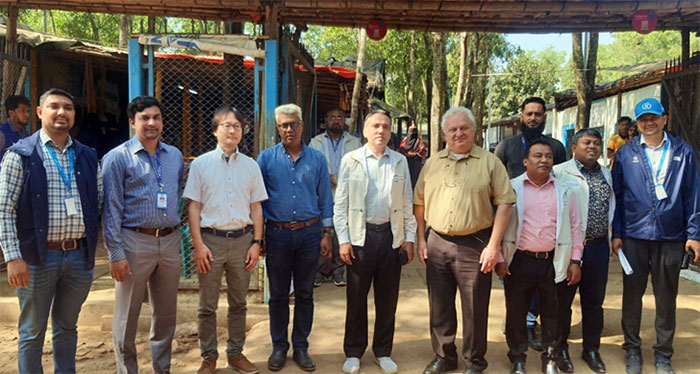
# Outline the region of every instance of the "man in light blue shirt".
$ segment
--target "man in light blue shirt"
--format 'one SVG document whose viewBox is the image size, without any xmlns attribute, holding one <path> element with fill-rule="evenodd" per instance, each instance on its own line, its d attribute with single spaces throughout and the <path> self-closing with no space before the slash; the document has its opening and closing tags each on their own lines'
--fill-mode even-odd
<svg viewBox="0 0 700 374">
<path fill-rule="evenodd" d="M 114 344 L 117 373 L 138 373 L 137 351 L 134 341 L 142 302 L 148 286 L 152 314 L 150 340 L 153 371 L 157 373 L 170 372 L 171 344 L 175 329 L 177 302 L 177 292 L 181 266 L 179 250 L 181 235 L 177 227 L 180 222 L 178 204 L 181 196 L 184 167 L 182 154 L 178 149 L 159 141 L 163 129 L 161 105 L 155 98 L 142 96 L 134 99 L 127 108 L 129 122 L 136 135 L 106 154 L 103 161 L 105 199 L 104 212 L 104 236 L 106 246 L 109 252 L 111 276 L 115 279 Z"/>
<path fill-rule="evenodd" d="M 287 334 L 289 319 L 289 296 L 290 282 L 293 275 L 295 291 L 294 325 L 292 339 L 294 361 L 304 370 L 313 371 L 316 365 L 308 354 L 308 340 L 313 320 L 313 281 L 320 253 L 329 258 L 331 251 L 333 204 L 329 173 L 323 154 L 304 145 L 302 141 L 303 127 L 301 109 L 292 103 L 276 108 L 275 115 L 281 143 L 262 151 L 257 160 L 261 170 L 269 199 L 262 204 L 266 227 L 265 241 L 267 246 L 266 262 L 270 288 L 269 310 L 270 318 L 270 331 L 274 350 L 268 360 L 268 368 L 273 371 L 281 370 L 284 366 L 289 345 Z"/>
</svg>

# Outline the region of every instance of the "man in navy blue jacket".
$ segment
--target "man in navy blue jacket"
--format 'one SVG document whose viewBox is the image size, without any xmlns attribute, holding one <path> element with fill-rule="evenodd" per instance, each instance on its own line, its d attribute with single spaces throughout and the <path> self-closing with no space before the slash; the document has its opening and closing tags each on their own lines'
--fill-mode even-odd
<svg viewBox="0 0 700 374">
<path fill-rule="evenodd" d="M 642 297 L 646 289 L 648 274 L 651 273 L 656 306 L 656 324 L 657 342 L 654 346 L 657 374 L 674 373 L 670 360 L 673 353 L 672 345 L 675 331 L 676 298 L 678 291 L 680 265 L 686 251 L 694 251 L 697 264 L 700 254 L 700 177 L 692 148 L 682 140 L 663 131 L 668 119 L 662 106 L 655 98 L 648 98 L 639 102 L 635 109 L 636 121 L 640 134 L 618 150 L 612 172 L 613 183 L 617 204 L 613 221 L 612 248 L 617 255 L 621 249 L 632 267 L 633 273 L 623 277 L 622 327 L 625 339 L 623 346 L 626 352 L 627 374 L 639 374 L 642 366 L 640 329 Z"/>
</svg>

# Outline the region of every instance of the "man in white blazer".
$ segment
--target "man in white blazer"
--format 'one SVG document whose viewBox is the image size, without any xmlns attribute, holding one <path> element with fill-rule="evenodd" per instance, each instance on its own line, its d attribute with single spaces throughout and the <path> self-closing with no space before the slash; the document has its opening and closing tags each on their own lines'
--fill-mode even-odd
<svg viewBox="0 0 700 374">
<path fill-rule="evenodd" d="M 593 372 L 605 374 L 606 368 L 599 353 L 600 341 L 603 325 L 603 310 L 602 305 L 605 297 L 610 251 L 610 231 L 615 209 L 615 201 L 611 173 L 606 167 L 601 167 L 598 161 L 602 153 L 602 135 L 596 130 L 588 128 L 580 130 L 572 138 L 572 147 L 573 159 L 553 167 L 555 176 L 566 176 L 579 187 L 575 195 L 584 239 L 584 247 L 581 268 L 581 282 L 577 285 L 567 286 L 565 282 L 558 283 L 559 306 L 558 311 L 559 319 L 556 344 L 556 351 L 560 353 L 556 361 L 561 372 L 572 373 L 574 368 L 569 356 L 567 339 L 569 335 L 571 322 L 571 306 L 578 287 L 582 313 L 582 325 L 583 345 L 582 358 Z"/>
<path fill-rule="evenodd" d="M 376 316 L 372 348 L 375 358 L 383 373 L 396 373 L 399 369 L 391 357 L 401 269 L 400 252 L 404 251 L 408 262 L 412 261 L 416 231 L 416 221 L 412 211 L 412 187 L 406 157 L 386 147 L 391 135 L 391 119 L 387 112 L 377 111 L 369 114 L 365 120 L 363 133 L 367 140 L 366 145 L 344 156 L 341 163 L 334 205 L 334 224 L 340 246 L 340 257 L 347 265 L 347 305 L 344 342 L 344 351 L 347 358 L 342 368 L 343 372 L 351 374 L 359 372 L 361 359 L 368 344 L 367 294 L 373 283 Z"/>
</svg>

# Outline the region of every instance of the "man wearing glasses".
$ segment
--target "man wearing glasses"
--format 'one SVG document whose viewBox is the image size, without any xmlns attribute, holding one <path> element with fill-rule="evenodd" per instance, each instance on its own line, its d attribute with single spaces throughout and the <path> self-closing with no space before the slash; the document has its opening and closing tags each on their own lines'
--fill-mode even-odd
<svg viewBox="0 0 700 374">
<path fill-rule="evenodd" d="M 217 148 L 195 159 L 190 166 L 184 197 L 189 199 L 189 221 L 196 262 L 199 273 L 200 297 L 197 315 L 199 337 L 202 361 L 198 374 L 214 374 L 218 357 L 216 313 L 218 304 L 222 274 L 226 272 L 228 304 L 228 338 L 226 352 L 228 367 L 243 373 L 251 374 L 260 372 L 242 353 L 246 330 L 246 297 L 251 271 L 257 263 L 262 249 L 263 216 L 261 202 L 267 199 L 260 169 L 255 161 L 239 152 L 238 146 L 242 138 L 244 118 L 236 108 L 222 107 L 215 112 L 212 122 L 212 130 L 217 140 Z"/>
<path fill-rule="evenodd" d="M 342 157 L 347 153 L 361 147 L 361 140 L 345 131 L 345 113 L 339 108 L 333 108 L 326 113 L 325 122 L 326 128 L 325 132 L 316 136 L 310 142 L 308 146 L 323 153 L 329 169 L 331 185 L 334 193 L 337 185 L 339 169 Z M 337 237 L 333 234 L 332 243 L 332 258 L 330 259 L 323 257 L 320 258 L 317 272 L 314 279 L 314 287 L 320 286 L 324 278 L 331 278 L 333 282 L 336 286 L 346 286 L 345 273 L 345 266 L 339 255 L 339 246 Z"/>
<path fill-rule="evenodd" d="M 280 371 L 284 366 L 289 345 L 287 333 L 289 320 L 289 296 L 290 282 L 293 276 L 295 291 L 294 324 L 292 336 L 293 359 L 305 371 L 315 371 L 315 364 L 308 353 L 308 340 L 313 320 L 313 282 L 320 253 L 329 258 L 331 251 L 332 222 L 333 208 L 332 193 L 328 169 L 323 154 L 302 143 L 303 125 L 301 109 L 295 104 L 286 104 L 275 109 L 275 117 L 281 143 L 262 151 L 257 160 L 261 170 L 269 199 L 262 204 L 264 217 L 267 223 L 265 237 L 267 245 L 266 263 L 269 280 L 270 297 L 269 301 L 270 331 L 274 350 L 268 360 L 268 368 L 273 371 Z"/>
</svg>

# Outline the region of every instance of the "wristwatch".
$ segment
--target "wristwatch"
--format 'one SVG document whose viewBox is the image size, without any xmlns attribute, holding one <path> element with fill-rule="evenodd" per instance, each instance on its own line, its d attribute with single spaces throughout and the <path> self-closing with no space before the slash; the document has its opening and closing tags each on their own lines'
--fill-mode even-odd
<svg viewBox="0 0 700 374">
<path fill-rule="evenodd" d="M 264 240 L 262 239 L 253 239 L 251 242 L 251 244 L 258 244 L 262 247 L 264 244 Z"/>
<path fill-rule="evenodd" d="M 324 228 L 323 230 L 323 234 L 333 235 L 334 230 L 332 229 L 334 228 Z"/>
<path fill-rule="evenodd" d="M 582 265 L 582 260 L 572 260 L 574 259 L 570 260 L 570 264 L 576 264 L 580 266 Z"/>
</svg>

